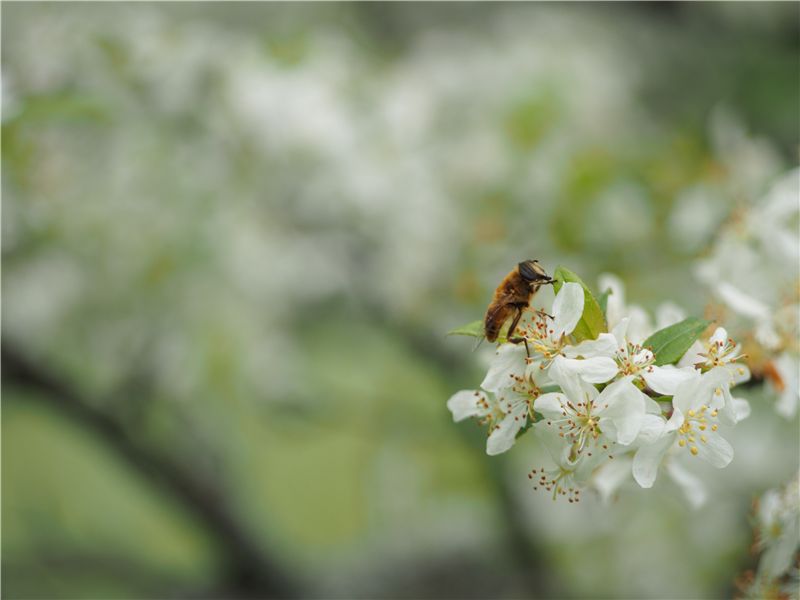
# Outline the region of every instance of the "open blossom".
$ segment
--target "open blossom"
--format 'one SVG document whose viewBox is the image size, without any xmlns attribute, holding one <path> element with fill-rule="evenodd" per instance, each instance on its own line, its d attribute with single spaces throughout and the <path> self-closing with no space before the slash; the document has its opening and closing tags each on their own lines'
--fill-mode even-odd
<svg viewBox="0 0 800 600">
<path fill-rule="evenodd" d="M 756 512 L 756 521 L 758 545 L 763 551 L 759 564 L 759 575 L 771 578 L 779 577 L 788 571 L 792 565 L 796 554 L 800 549 L 800 476 L 796 476 L 782 489 L 768 490 L 759 500 Z"/>
<path fill-rule="evenodd" d="M 699 368 L 711 368 L 730 365 L 746 357 L 741 351 L 741 345 L 736 343 L 729 337 L 725 328 L 718 327 L 714 332 L 705 346 L 704 351 L 697 352 L 694 365 Z M 741 370 L 741 374 L 744 375 L 746 367 L 740 363 L 735 368 Z"/>
<path fill-rule="evenodd" d="M 611 333 L 601 333 L 596 340 L 588 340 L 568 349 L 567 356 L 591 359 L 605 357 L 610 360 L 611 372 L 605 381 L 617 375 L 627 378 L 632 381 L 640 381 L 654 391 L 664 395 L 673 395 L 679 384 L 691 376 L 693 368 L 678 368 L 671 366 L 655 366 L 655 356 L 651 350 L 629 341 L 626 333 L 631 319 L 624 317 L 614 328 Z"/>
<path fill-rule="evenodd" d="M 668 451 L 684 452 L 702 459 L 719 469 L 727 466 L 733 458 L 733 448 L 719 433 L 720 424 L 732 425 L 749 414 L 749 406 L 746 401 L 733 398 L 729 387 L 735 382 L 729 370 L 723 367 L 718 367 L 706 373 L 693 372 L 692 376 L 679 385 L 672 401 L 673 411 L 668 420 L 660 419 L 649 432 L 650 439 L 637 450 L 633 464 L 633 475 L 639 485 L 646 488 L 651 487 L 655 481 L 660 464 Z"/>
<path fill-rule="evenodd" d="M 566 359 L 559 357 L 554 360 L 550 375 L 561 387 L 564 393 L 554 392 L 541 395 L 534 401 L 534 410 L 542 415 L 546 426 L 555 428 L 572 458 L 576 458 L 585 453 L 588 457 L 594 452 L 601 453 L 608 450 L 610 444 L 627 445 L 634 441 L 640 429 L 645 412 L 645 398 L 641 391 L 626 380 L 620 380 L 609 385 L 601 392 L 594 386 L 575 378 L 569 370 L 562 369 Z"/>
<path fill-rule="evenodd" d="M 739 581 L 746 598 L 795 598 L 800 590 L 800 579 L 798 571 L 798 560 L 800 560 L 800 475 L 796 475 L 793 479 L 780 489 L 771 489 L 764 493 L 755 504 L 755 527 L 756 549 L 761 552 L 756 573 L 747 572 Z"/>
<path fill-rule="evenodd" d="M 486 452 L 490 455 L 496 455 L 508 451 L 513 445 L 517 434 L 526 424 L 530 415 L 530 404 L 536 392 L 532 389 L 527 393 L 522 393 L 511 386 L 497 393 L 469 390 L 459 391 L 448 400 L 447 406 L 456 422 L 475 416 L 481 423 L 489 426 L 489 436 L 487 440 Z"/>
</svg>

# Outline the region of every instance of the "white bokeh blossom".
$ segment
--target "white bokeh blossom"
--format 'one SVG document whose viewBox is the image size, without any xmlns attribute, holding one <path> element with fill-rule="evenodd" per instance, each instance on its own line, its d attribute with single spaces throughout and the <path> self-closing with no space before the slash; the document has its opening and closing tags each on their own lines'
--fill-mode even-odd
<svg viewBox="0 0 800 600">
<path fill-rule="evenodd" d="M 722 228 L 708 256 L 697 263 L 695 270 L 697 278 L 709 289 L 715 301 L 732 314 L 726 321 L 737 337 L 746 341 L 746 348 L 753 370 L 767 380 L 777 400 L 775 406 L 778 413 L 788 418 L 796 416 L 800 391 L 800 276 L 797 271 L 800 254 L 800 169 L 795 169 L 778 178 L 761 198 L 749 205 L 739 207 Z"/>
</svg>

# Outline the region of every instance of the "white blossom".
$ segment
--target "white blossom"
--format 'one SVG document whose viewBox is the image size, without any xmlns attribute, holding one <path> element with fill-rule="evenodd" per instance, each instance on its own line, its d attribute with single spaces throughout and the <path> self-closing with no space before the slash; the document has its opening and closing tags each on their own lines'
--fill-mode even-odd
<svg viewBox="0 0 800 600">
<path fill-rule="evenodd" d="M 734 314 L 728 322 L 739 338 L 752 338 L 759 360 L 754 364 L 769 381 L 778 398 L 776 409 L 782 416 L 791 417 L 795 416 L 800 390 L 797 373 L 800 369 L 800 280 L 797 261 L 800 254 L 800 235 L 796 226 L 800 215 L 800 169 L 795 169 L 777 180 L 763 197 L 749 206 L 738 208 L 720 233 L 708 257 L 698 262 L 695 270 L 699 280 L 705 284 L 720 303 Z"/>
<path fill-rule="evenodd" d="M 786 573 L 792 565 L 796 554 L 800 548 L 800 480 L 797 476 L 781 489 L 769 489 L 759 500 L 756 512 L 756 522 L 758 545 L 763 551 L 758 568 L 759 576 L 774 579 Z"/>
<path fill-rule="evenodd" d="M 730 392 L 730 385 L 735 382 L 730 371 L 722 366 L 703 374 L 696 371 L 678 386 L 672 402 L 673 411 L 669 419 L 654 423 L 649 433 L 651 440 L 639 447 L 635 455 L 633 465 L 633 475 L 639 485 L 646 488 L 651 487 L 655 481 L 660 464 L 668 451 L 687 452 L 708 462 L 714 467 L 723 468 L 732 461 L 734 453 L 733 448 L 718 432 L 720 424 L 732 425 L 749 415 L 749 405 L 746 401 L 733 398 Z"/>
<path fill-rule="evenodd" d="M 550 375 L 561 387 L 564 392 L 553 392 L 540 395 L 534 402 L 534 410 L 542 415 L 545 425 L 556 430 L 573 458 L 583 454 L 590 455 L 594 452 L 601 453 L 609 450 L 609 444 L 627 445 L 633 442 L 639 432 L 645 412 L 645 395 L 627 380 L 620 380 L 609 385 L 601 392 L 594 386 L 574 377 L 573 373 L 563 367 L 566 360 L 560 357 L 554 360 Z"/>
<path fill-rule="evenodd" d="M 625 317 L 616 325 L 611 333 L 601 333 L 596 340 L 588 340 L 566 350 L 567 356 L 583 358 L 589 360 L 605 357 L 611 360 L 612 373 L 603 381 L 607 381 L 617 375 L 627 378 L 632 381 L 641 381 L 654 391 L 664 395 L 673 395 L 680 383 L 690 377 L 693 371 L 691 368 L 677 368 L 673 366 L 655 366 L 655 356 L 651 350 L 628 340 L 627 331 L 630 321 L 630 317 Z"/>
</svg>

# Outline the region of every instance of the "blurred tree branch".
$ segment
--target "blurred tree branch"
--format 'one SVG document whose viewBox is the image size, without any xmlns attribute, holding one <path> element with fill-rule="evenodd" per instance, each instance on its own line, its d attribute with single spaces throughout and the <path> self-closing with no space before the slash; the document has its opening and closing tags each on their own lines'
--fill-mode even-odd
<svg viewBox="0 0 800 600">
<path fill-rule="evenodd" d="M 502 516 L 504 526 L 502 537 L 510 563 L 515 565 L 519 578 L 533 597 L 549 597 L 553 594 L 552 583 L 543 550 L 530 536 L 524 517 L 524 508 L 520 507 L 512 487 L 509 482 L 509 466 L 504 457 L 490 457 L 485 454 L 485 438 L 481 437 L 478 441 L 460 428 L 465 441 L 483 458 L 482 465 Z M 442 372 L 453 376 L 464 369 L 464 363 L 444 344 L 445 334 L 438 336 L 407 322 L 399 322 L 391 318 L 387 311 L 378 304 L 365 302 L 363 310 L 374 322 L 403 342 L 416 354 L 437 365 Z"/>
<path fill-rule="evenodd" d="M 36 364 L 12 345 L 2 342 L 2 377 L 4 383 L 22 386 L 34 392 L 37 397 L 99 437 L 133 468 L 178 501 L 208 533 L 218 546 L 226 562 L 227 578 L 223 583 L 226 595 L 268 598 L 295 598 L 301 593 L 296 584 L 276 561 L 269 555 L 241 521 L 221 491 L 184 464 L 140 441 L 134 434 L 131 427 L 118 417 L 105 412 L 65 381 Z"/>
</svg>

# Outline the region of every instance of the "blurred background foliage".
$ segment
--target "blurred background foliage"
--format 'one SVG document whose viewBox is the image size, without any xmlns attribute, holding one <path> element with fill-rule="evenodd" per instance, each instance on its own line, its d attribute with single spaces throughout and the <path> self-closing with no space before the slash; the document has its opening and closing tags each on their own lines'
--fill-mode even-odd
<svg viewBox="0 0 800 600">
<path fill-rule="evenodd" d="M 753 496 L 797 472 L 797 422 L 782 422 L 756 387 L 749 394 L 755 414 L 735 430 L 736 461 L 723 472 L 702 471 L 713 491 L 708 506 L 693 512 L 675 489 L 661 480 L 651 492 L 627 488 L 607 507 L 594 498 L 567 508 L 531 492 L 525 476 L 541 450 L 527 437 L 507 457 L 486 458 L 480 428 L 453 424 L 444 402 L 456 389 L 476 387 L 490 349 L 443 335 L 452 327 L 480 317 L 499 278 L 521 258 L 539 258 L 550 270 L 563 263 L 592 283 L 604 270 L 620 274 L 630 299 L 651 309 L 667 298 L 701 315 L 707 296 L 692 280 L 692 265 L 733 210 L 754 201 L 777 175 L 798 161 L 799 6 L 795 4 L 261 4 L 257 3 L 93 4 L 4 3 L 2 24 L 3 360 L 3 593 L 8 598 L 254 597 L 730 597 L 735 576 L 751 564 L 748 513 Z"/>
</svg>

